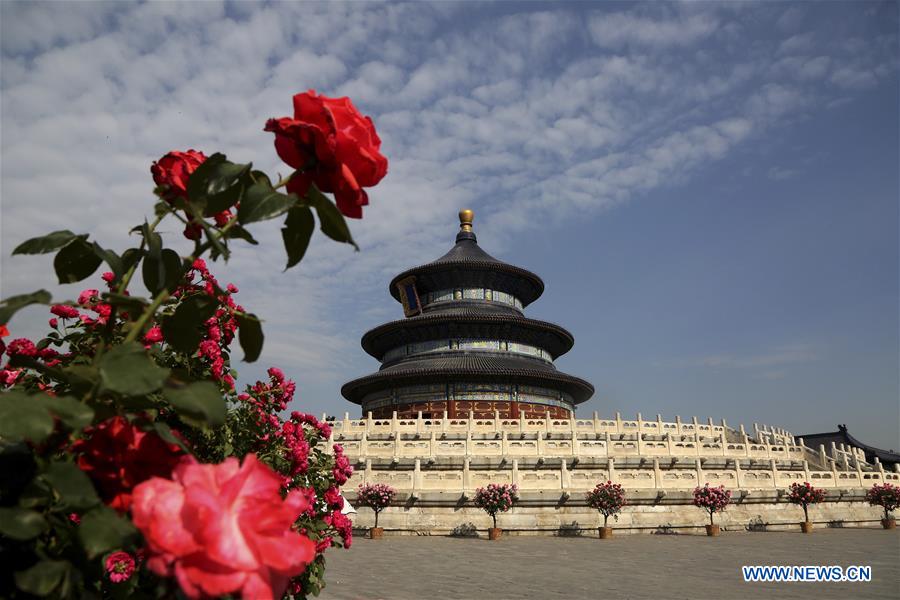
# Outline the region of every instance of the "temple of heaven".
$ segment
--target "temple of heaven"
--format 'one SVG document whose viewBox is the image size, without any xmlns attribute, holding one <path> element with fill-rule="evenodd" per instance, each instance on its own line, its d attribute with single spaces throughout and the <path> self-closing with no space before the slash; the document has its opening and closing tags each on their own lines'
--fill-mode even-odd
<svg viewBox="0 0 900 600">
<path fill-rule="evenodd" d="M 556 370 L 553 361 L 570 350 L 574 343 L 573 335 L 558 325 L 525 317 L 523 309 L 539 297 L 545 286 L 536 274 L 495 259 L 479 247 L 472 227 L 473 211 L 463 209 L 455 245 L 445 255 L 432 262 L 402 272 L 391 281 L 388 291 L 402 304 L 406 318 L 376 327 L 362 336 L 362 349 L 383 363 L 379 371 L 344 384 L 341 395 L 375 418 L 400 417 L 447 418 L 561 418 L 572 418 L 575 406 L 588 400 L 595 390 L 589 382 Z"/>
</svg>

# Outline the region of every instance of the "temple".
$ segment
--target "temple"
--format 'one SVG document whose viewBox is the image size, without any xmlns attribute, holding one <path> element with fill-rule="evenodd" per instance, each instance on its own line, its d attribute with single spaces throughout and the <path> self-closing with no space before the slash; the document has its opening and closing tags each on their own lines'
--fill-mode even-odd
<svg viewBox="0 0 900 600">
<path fill-rule="evenodd" d="M 479 247 L 472 225 L 473 211 L 465 210 L 459 212 L 460 226 L 455 245 L 445 255 L 432 262 L 402 272 L 391 281 L 389 291 L 403 305 L 405 318 L 376 327 L 362 336 L 362 348 L 383 364 L 378 372 L 346 383 L 341 390 L 345 399 L 362 406 L 362 414 L 375 417 L 428 418 L 573 418 L 575 406 L 589 399 L 595 390 L 589 382 L 556 370 L 553 361 L 570 350 L 575 342 L 571 333 L 557 325 L 524 316 L 524 308 L 539 298 L 545 286 L 536 274 L 493 258 Z"/>
<path fill-rule="evenodd" d="M 900 465 L 900 455 L 892 450 L 885 450 L 870 446 L 858 440 L 848 432 L 846 424 L 838 424 L 838 431 L 825 433 L 807 434 L 802 437 L 808 442 L 823 445 L 826 449 L 828 456 L 834 459 L 840 459 L 840 452 L 847 452 L 851 449 L 862 452 L 867 462 L 872 463 L 878 462 L 889 468 L 895 468 L 896 465 Z"/>
<path fill-rule="evenodd" d="M 573 336 L 560 326 L 525 317 L 524 309 L 541 296 L 545 285 L 537 275 L 489 256 L 478 245 L 472 226 L 472 211 L 463 210 L 455 246 L 442 258 L 399 274 L 390 283 L 390 294 L 402 304 L 406 318 L 376 327 L 361 338 L 364 350 L 383 364 L 378 372 L 345 383 L 341 394 L 361 408 L 362 418 L 351 418 L 349 411 L 330 421 L 333 442 L 340 444 L 356 469 L 341 491 L 353 503 L 360 484 L 385 483 L 397 491 L 396 501 L 381 517 L 384 528 L 394 534 L 463 535 L 489 527 L 491 519 L 471 503 L 476 489 L 491 483 L 516 484 L 520 499 L 513 511 L 503 516 L 503 530 L 517 534 L 577 535 L 598 525 L 598 513 L 586 504 L 584 493 L 599 482 L 612 481 L 625 487 L 628 503 L 615 527 L 627 533 L 669 533 L 702 529 L 709 518 L 692 504 L 694 487 L 723 485 L 733 493 L 733 504 L 716 520 L 726 530 L 795 529 L 803 511 L 787 502 L 793 483 L 808 482 L 827 491 L 825 501 L 810 512 L 818 527 L 853 527 L 877 525 L 882 511 L 866 503 L 866 492 L 875 484 L 900 484 L 900 467 L 896 454 L 862 445 L 842 429 L 837 433 L 799 437 L 784 429 L 754 424 L 750 429 L 708 419 L 656 418 L 608 416 L 575 417 L 574 409 L 593 395 L 592 384 L 557 370 L 553 362 L 573 347 Z M 372 512 L 366 508 L 357 514 L 357 525 L 371 525 Z"/>
</svg>

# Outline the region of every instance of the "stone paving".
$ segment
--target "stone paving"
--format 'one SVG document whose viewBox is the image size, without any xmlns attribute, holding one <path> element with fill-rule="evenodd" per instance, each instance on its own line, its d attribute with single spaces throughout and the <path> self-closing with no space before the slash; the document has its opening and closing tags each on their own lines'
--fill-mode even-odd
<svg viewBox="0 0 900 600">
<path fill-rule="evenodd" d="M 624 535 L 603 541 L 590 537 L 509 537 L 493 543 L 485 539 L 401 536 L 374 540 L 355 538 L 351 551 L 333 550 L 328 553 L 327 586 L 319 598 L 378 598 L 401 599 L 437 598 L 482 599 L 565 598 L 740 599 L 777 598 L 781 600 L 800 598 L 839 599 L 900 598 L 900 530 L 860 529 L 828 529 L 805 535 L 798 532 L 724 533 L 715 539 L 697 535 Z M 746 565 L 871 565 L 873 581 L 866 583 L 744 583 L 740 567 Z"/>
</svg>

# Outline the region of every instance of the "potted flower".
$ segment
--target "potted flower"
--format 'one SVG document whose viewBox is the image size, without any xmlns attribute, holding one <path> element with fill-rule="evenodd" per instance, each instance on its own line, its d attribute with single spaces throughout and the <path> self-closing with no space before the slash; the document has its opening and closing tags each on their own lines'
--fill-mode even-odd
<svg viewBox="0 0 900 600">
<path fill-rule="evenodd" d="M 510 510 L 516 500 L 518 499 L 517 494 L 518 489 L 516 484 L 490 484 L 486 487 L 477 489 L 475 495 L 474 502 L 475 506 L 482 509 L 490 515 L 493 522 L 493 526 L 489 531 L 489 540 L 496 540 L 500 538 L 502 530 L 497 527 L 497 523 L 496 516 L 498 512 L 505 512 Z"/>
<path fill-rule="evenodd" d="M 378 526 L 378 517 L 380 512 L 390 505 L 393 500 L 396 491 L 390 486 L 386 484 L 361 484 L 358 489 L 358 503 L 362 506 L 368 506 L 374 511 L 375 519 L 374 527 L 370 528 L 370 539 L 381 539 L 383 536 L 383 528 Z"/>
<path fill-rule="evenodd" d="M 896 521 L 889 513 L 900 506 L 900 487 L 892 485 L 891 483 L 886 483 L 882 485 L 876 484 L 866 493 L 866 500 L 873 506 L 881 506 L 884 511 L 884 517 L 881 522 L 884 529 L 894 529 L 896 526 Z"/>
<path fill-rule="evenodd" d="M 587 492 L 586 495 L 587 504 L 591 507 L 599 511 L 603 516 L 603 526 L 599 528 L 599 535 L 600 539 L 607 539 L 612 536 L 612 528 L 608 526 L 608 520 L 609 516 L 613 516 L 617 520 L 618 514 L 626 504 L 625 493 L 621 485 L 608 481 L 604 483 L 598 483 L 594 489 Z"/>
<path fill-rule="evenodd" d="M 717 536 L 720 530 L 719 526 L 715 524 L 713 518 L 715 513 L 723 511 L 731 501 L 731 491 L 725 489 L 724 484 L 717 487 L 710 487 L 708 482 L 702 487 L 696 487 L 693 493 L 693 504 L 698 507 L 702 508 L 709 513 L 710 518 L 710 522 L 706 527 L 707 536 Z"/>
<path fill-rule="evenodd" d="M 815 487 L 808 482 L 800 483 L 794 482 L 790 487 L 788 500 L 793 504 L 799 505 L 803 508 L 804 514 L 804 521 L 801 525 L 801 530 L 805 533 L 810 533 L 812 530 L 812 524 L 809 520 L 808 515 L 808 505 L 815 504 L 824 501 L 826 494 L 824 490 Z"/>
</svg>

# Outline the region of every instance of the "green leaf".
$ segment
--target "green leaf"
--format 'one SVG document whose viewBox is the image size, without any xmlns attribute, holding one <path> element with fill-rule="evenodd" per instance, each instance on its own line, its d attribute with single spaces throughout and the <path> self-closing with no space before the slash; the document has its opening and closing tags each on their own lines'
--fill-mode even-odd
<svg viewBox="0 0 900 600">
<path fill-rule="evenodd" d="M 230 239 L 242 239 L 253 245 L 258 245 L 258 241 L 254 239 L 252 235 L 245 229 L 239 225 L 235 224 L 226 232 L 226 237 Z"/>
<path fill-rule="evenodd" d="M 160 235 L 154 231 L 150 231 L 149 224 L 145 222 L 141 227 L 143 237 L 147 246 L 147 255 L 159 256 L 162 249 L 162 239 Z"/>
<path fill-rule="evenodd" d="M 115 346 L 102 357 L 99 364 L 101 384 L 103 390 L 110 391 L 129 396 L 136 396 L 148 394 L 159 389 L 168 375 L 169 369 L 159 367 L 149 356 L 141 344 L 137 342 L 130 343 Z"/>
<path fill-rule="evenodd" d="M 39 443 L 52 433 L 54 426 L 53 420 L 43 405 L 39 402 L 35 396 L 28 396 L 20 390 L 14 390 L 0 395 L 0 438 L 11 440 L 28 440 L 34 443 Z"/>
<path fill-rule="evenodd" d="M 129 520 L 119 516 L 115 511 L 105 506 L 100 506 L 81 516 L 81 523 L 78 528 L 78 535 L 89 558 L 93 558 L 111 550 L 120 549 L 126 546 L 138 533 Z"/>
<path fill-rule="evenodd" d="M 173 250 L 167 248 L 162 250 L 157 254 L 148 254 L 142 265 L 142 272 L 144 284 L 153 295 L 160 293 L 163 289 L 174 291 L 183 276 L 183 266 L 180 256 Z"/>
<path fill-rule="evenodd" d="M 245 362 L 255 362 L 259 357 L 263 346 L 264 338 L 260 320 L 253 314 L 239 314 L 235 314 L 238 322 L 239 342 L 245 354 L 244 359 Z"/>
<path fill-rule="evenodd" d="M 288 260 L 285 270 L 289 269 L 301 261 L 309 245 L 315 224 L 311 210 L 305 206 L 295 206 L 289 210 L 284 226 L 281 231 Z"/>
<path fill-rule="evenodd" d="M 183 385 L 167 385 L 163 390 L 164 397 L 177 411 L 179 415 L 196 424 L 202 425 L 206 424 L 216 427 L 224 424 L 226 408 L 226 404 L 217 385 L 209 381 L 199 381 Z"/>
<path fill-rule="evenodd" d="M 156 294 L 161 287 L 162 282 L 166 281 L 165 266 L 162 260 L 162 238 L 158 233 L 150 231 L 149 226 L 146 222 L 141 227 L 143 237 L 148 248 L 142 266 L 142 276 L 145 286 L 151 293 Z"/>
<path fill-rule="evenodd" d="M 70 396 L 48 396 L 40 397 L 41 402 L 51 414 L 58 418 L 69 427 L 74 430 L 79 430 L 92 423 L 94 415 L 94 410 L 85 404 Z"/>
<path fill-rule="evenodd" d="M 71 569 L 71 564 L 67 561 L 44 560 L 24 571 L 15 572 L 15 582 L 20 590 L 38 597 L 45 597 L 52 593 L 61 583 Z"/>
<path fill-rule="evenodd" d="M 204 322 L 214 315 L 217 305 L 215 301 L 205 295 L 197 294 L 182 299 L 173 314 L 163 319 L 162 326 L 163 335 L 168 344 L 181 352 L 190 355 L 195 352 L 204 334 Z"/>
<path fill-rule="evenodd" d="M 315 185 L 311 185 L 306 195 L 306 197 L 316 210 L 322 232 L 333 240 L 346 243 L 353 245 L 356 250 L 360 250 L 353 239 L 348 226 L 343 216 L 334 203 L 321 193 Z"/>
<path fill-rule="evenodd" d="M 39 254 L 48 253 L 58 249 L 66 245 L 79 236 L 68 230 L 62 230 L 48 234 L 44 236 L 30 239 L 24 242 L 15 248 L 12 253 L 13 255 L 22 254 Z"/>
<path fill-rule="evenodd" d="M 164 422 L 158 421 L 154 421 L 151 426 L 152 430 L 154 430 L 160 438 L 169 443 L 177 445 L 187 454 L 192 454 L 191 450 L 186 446 L 183 440 L 174 435 L 170 426 Z"/>
<path fill-rule="evenodd" d="M 124 272 L 126 272 L 138 263 L 138 261 L 142 258 L 144 251 L 137 248 L 129 248 L 122 254 L 122 267 Z"/>
<path fill-rule="evenodd" d="M 92 275 L 102 263 L 102 259 L 97 256 L 92 245 L 88 243 L 84 237 L 77 237 L 59 251 L 54 259 L 54 268 L 60 284 L 80 281 Z"/>
<path fill-rule="evenodd" d="M 9 323 L 13 315 L 19 310 L 29 305 L 36 304 L 42 304 L 46 305 L 50 303 L 52 298 L 50 293 L 43 289 L 32 293 L 8 297 L 0 303 L 0 325 L 4 325 Z"/>
<path fill-rule="evenodd" d="M 9 538 L 22 541 L 31 539 L 43 532 L 47 524 L 43 516 L 39 513 L 34 511 L 16 507 L 2 507 L 0 510 L 0 533 Z"/>
<path fill-rule="evenodd" d="M 64 368 L 63 373 L 72 391 L 79 395 L 83 395 L 91 390 L 99 377 L 99 373 L 96 367 L 92 365 L 82 364 L 75 364 Z"/>
<path fill-rule="evenodd" d="M 103 294 L 104 301 L 126 312 L 135 317 L 141 314 L 147 307 L 149 303 L 145 298 L 134 296 L 129 296 L 112 292 Z"/>
<path fill-rule="evenodd" d="M 190 175 L 187 187 L 188 197 L 192 205 L 205 217 L 210 217 L 229 208 L 241 199 L 241 193 L 243 189 L 242 179 L 250 172 L 252 164 L 238 164 L 228 161 L 222 153 L 216 153 L 209 157 Z"/>
<path fill-rule="evenodd" d="M 122 276 L 124 273 L 123 262 L 122 258 L 118 256 L 118 254 L 111 250 L 105 249 L 96 242 L 93 242 L 92 247 L 95 255 L 108 264 L 111 270 L 117 278 Z"/>
<path fill-rule="evenodd" d="M 61 502 L 68 507 L 76 510 L 89 508 L 99 504 L 100 500 L 90 480 L 85 473 L 73 463 L 55 461 L 50 463 L 46 471 L 42 476 L 59 494 Z"/>
<path fill-rule="evenodd" d="M 227 261 L 230 255 L 230 253 L 220 237 L 207 222 L 200 220 L 199 223 L 206 234 L 208 242 L 212 247 L 212 250 L 210 254 L 211 259 L 215 260 L 220 256 L 224 256 L 225 260 Z"/>
<path fill-rule="evenodd" d="M 247 188 L 238 211 L 238 218 L 241 224 L 245 224 L 270 219 L 280 215 L 287 211 L 299 201 L 295 194 L 284 194 L 274 189 L 267 177 L 257 177 L 257 181 Z"/>
</svg>

